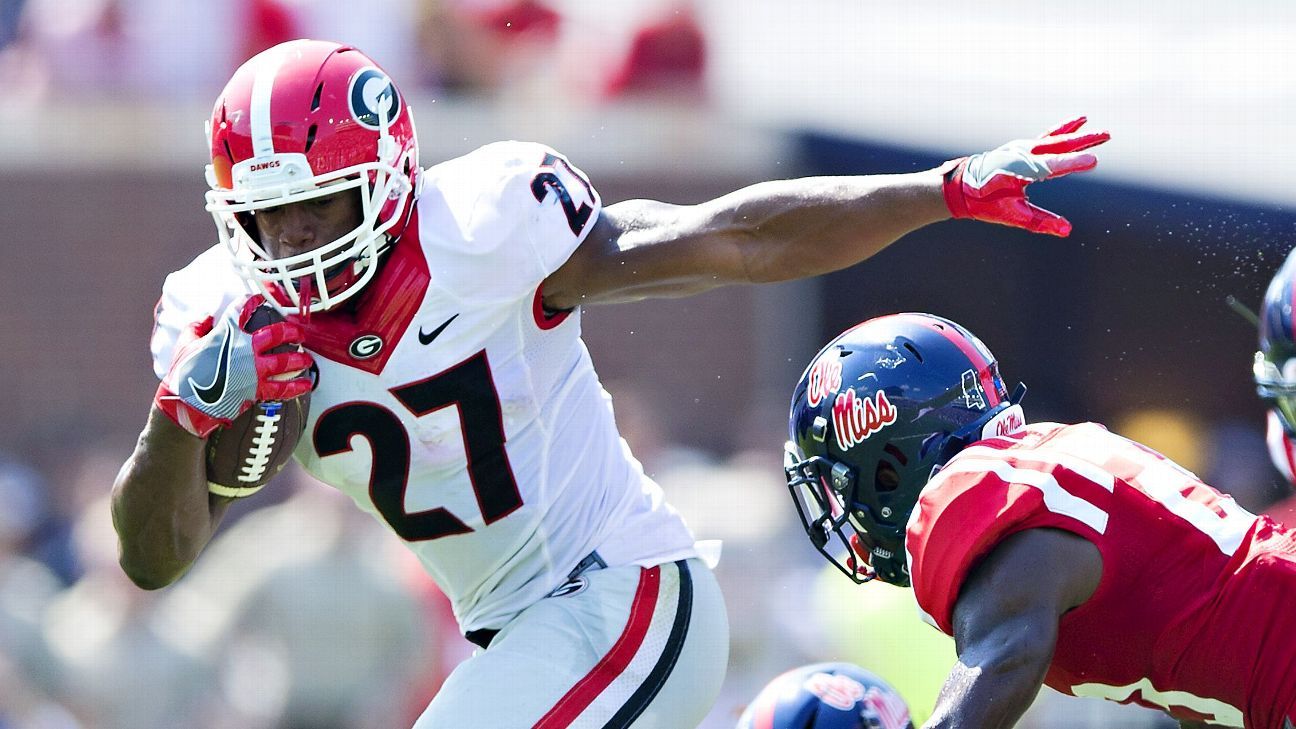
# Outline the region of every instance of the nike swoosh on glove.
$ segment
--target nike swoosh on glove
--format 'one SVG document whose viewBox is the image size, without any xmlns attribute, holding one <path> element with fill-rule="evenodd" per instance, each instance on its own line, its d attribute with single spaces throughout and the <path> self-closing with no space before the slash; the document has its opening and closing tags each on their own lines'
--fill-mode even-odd
<svg viewBox="0 0 1296 729">
<path fill-rule="evenodd" d="M 292 399 L 307 392 L 312 384 L 305 372 L 314 360 L 301 347 L 305 335 L 299 324 L 288 321 L 275 322 L 250 333 L 244 329 L 253 312 L 264 303 L 264 297 L 257 295 L 232 302 L 218 318 L 208 317 L 191 325 L 176 348 L 169 371 L 160 384 L 154 399 L 155 405 L 179 426 L 196 436 L 206 438 L 216 429 L 227 425 L 258 401 Z M 273 353 L 269 350 L 284 344 L 298 345 L 293 351 Z"/>
<path fill-rule="evenodd" d="M 945 201 L 953 217 L 992 222 L 1063 237 L 1069 234 L 1072 226 L 1064 217 L 1030 204 L 1024 190 L 1031 183 L 1091 169 L 1097 165 L 1096 155 L 1082 151 L 1105 143 L 1111 136 L 1107 131 L 1087 132 L 1078 131 L 1087 121 L 1085 116 L 1067 122 L 1037 139 L 1015 140 L 990 151 L 950 161 L 944 167 L 943 190 Z"/>
</svg>

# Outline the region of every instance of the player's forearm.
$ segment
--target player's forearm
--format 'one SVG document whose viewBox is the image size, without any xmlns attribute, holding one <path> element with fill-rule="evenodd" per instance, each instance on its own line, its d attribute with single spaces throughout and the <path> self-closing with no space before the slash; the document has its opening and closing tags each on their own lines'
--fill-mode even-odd
<svg viewBox="0 0 1296 729">
<path fill-rule="evenodd" d="M 626 201 L 607 207 L 587 239 L 571 258 L 544 282 L 545 305 L 558 310 L 583 305 L 691 295 L 726 285 L 791 280 L 840 269 L 864 260 L 913 229 L 950 217 L 941 192 L 941 177 L 936 171 L 863 177 L 816 177 L 758 183 L 705 203 L 686 207 L 648 200 Z"/>
<path fill-rule="evenodd" d="M 185 572 L 208 542 L 229 501 L 209 494 L 206 483 L 204 449 L 206 441 L 192 435 L 175 425 L 154 407 L 134 451 L 117 476 L 112 495 L 112 514 L 119 541 L 121 567 L 134 583 L 145 589 L 156 589 L 172 583 Z"/>
<path fill-rule="evenodd" d="M 715 233 L 737 240 L 746 277 L 749 282 L 769 282 L 801 278 L 838 270 L 867 259 L 911 231 L 950 217 L 941 190 L 941 176 L 934 170 L 908 174 L 842 177 L 816 177 L 758 183 L 705 204 Z"/>
<path fill-rule="evenodd" d="M 961 659 L 951 671 L 941 691 L 931 718 L 924 725 L 924 729 L 1007 729 L 1014 726 L 1031 704 L 1038 691 L 1047 662 L 1041 666 L 1030 660 L 1005 659 L 983 665 L 968 665 Z"/>
</svg>

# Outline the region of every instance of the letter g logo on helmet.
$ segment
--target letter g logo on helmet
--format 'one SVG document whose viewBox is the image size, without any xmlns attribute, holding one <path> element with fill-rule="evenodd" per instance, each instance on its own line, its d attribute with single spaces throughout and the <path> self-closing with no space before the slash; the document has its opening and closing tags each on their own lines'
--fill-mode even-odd
<svg viewBox="0 0 1296 729">
<path fill-rule="evenodd" d="M 375 67 L 368 67 L 358 71 L 351 81 L 348 96 L 349 108 L 354 119 L 363 127 L 373 130 L 379 130 L 379 111 L 385 103 L 384 98 L 391 100 L 387 112 L 387 123 L 391 124 L 400 114 L 403 101 L 395 86 L 387 75 Z"/>
</svg>

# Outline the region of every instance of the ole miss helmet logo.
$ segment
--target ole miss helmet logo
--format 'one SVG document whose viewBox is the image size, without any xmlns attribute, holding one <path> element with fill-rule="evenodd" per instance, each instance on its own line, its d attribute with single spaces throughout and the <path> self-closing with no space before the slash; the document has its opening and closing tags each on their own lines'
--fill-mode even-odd
<svg viewBox="0 0 1296 729">
<path fill-rule="evenodd" d="M 842 379 L 842 364 L 839 357 L 833 352 L 817 361 L 813 364 L 809 374 L 807 390 L 807 400 L 810 407 L 815 407 L 832 395 L 841 387 Z"/>
<path fill-rule="evenodd" d="M 845 392 L 838 394 L 833 404 L 833 423 L 837 441 L 840 448 L 846 450 L 860 443 L 887 426 L 895 423 L 897 419 L 897 410 L 881 389 L 872 396 L 857 396 L 854 389 L 847 389 Z"/>
<path fill-rule="evenodd" d="M 863 685 L 858 681 L 848 676 L 831 674 L 820 672 L 812 675 L 805 681 L 804 688 L 818 697 L 825 703 L 834 708 L 844 711 L 850 710 L 854 705 L 865 697 L 866 691 Z"/>
</svg>

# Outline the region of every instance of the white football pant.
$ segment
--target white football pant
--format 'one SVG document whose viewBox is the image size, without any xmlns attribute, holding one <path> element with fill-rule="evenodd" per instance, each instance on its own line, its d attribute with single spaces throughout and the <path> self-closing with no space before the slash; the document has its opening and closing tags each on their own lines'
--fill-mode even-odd
<svg viewBox="0 0 1296 729">
<path fill-rule="evenodd" d="M 419 729 L 693 729 L 704 719 L 719 692 L 728 659 L 729 628 L 723 599 L 712 571 L 697 558 L 645 568 L 629 565 L 586 572 L 522 612 L 496 635 L 490 645 L 457 666 L 414 727 Z"/>
</svg>

